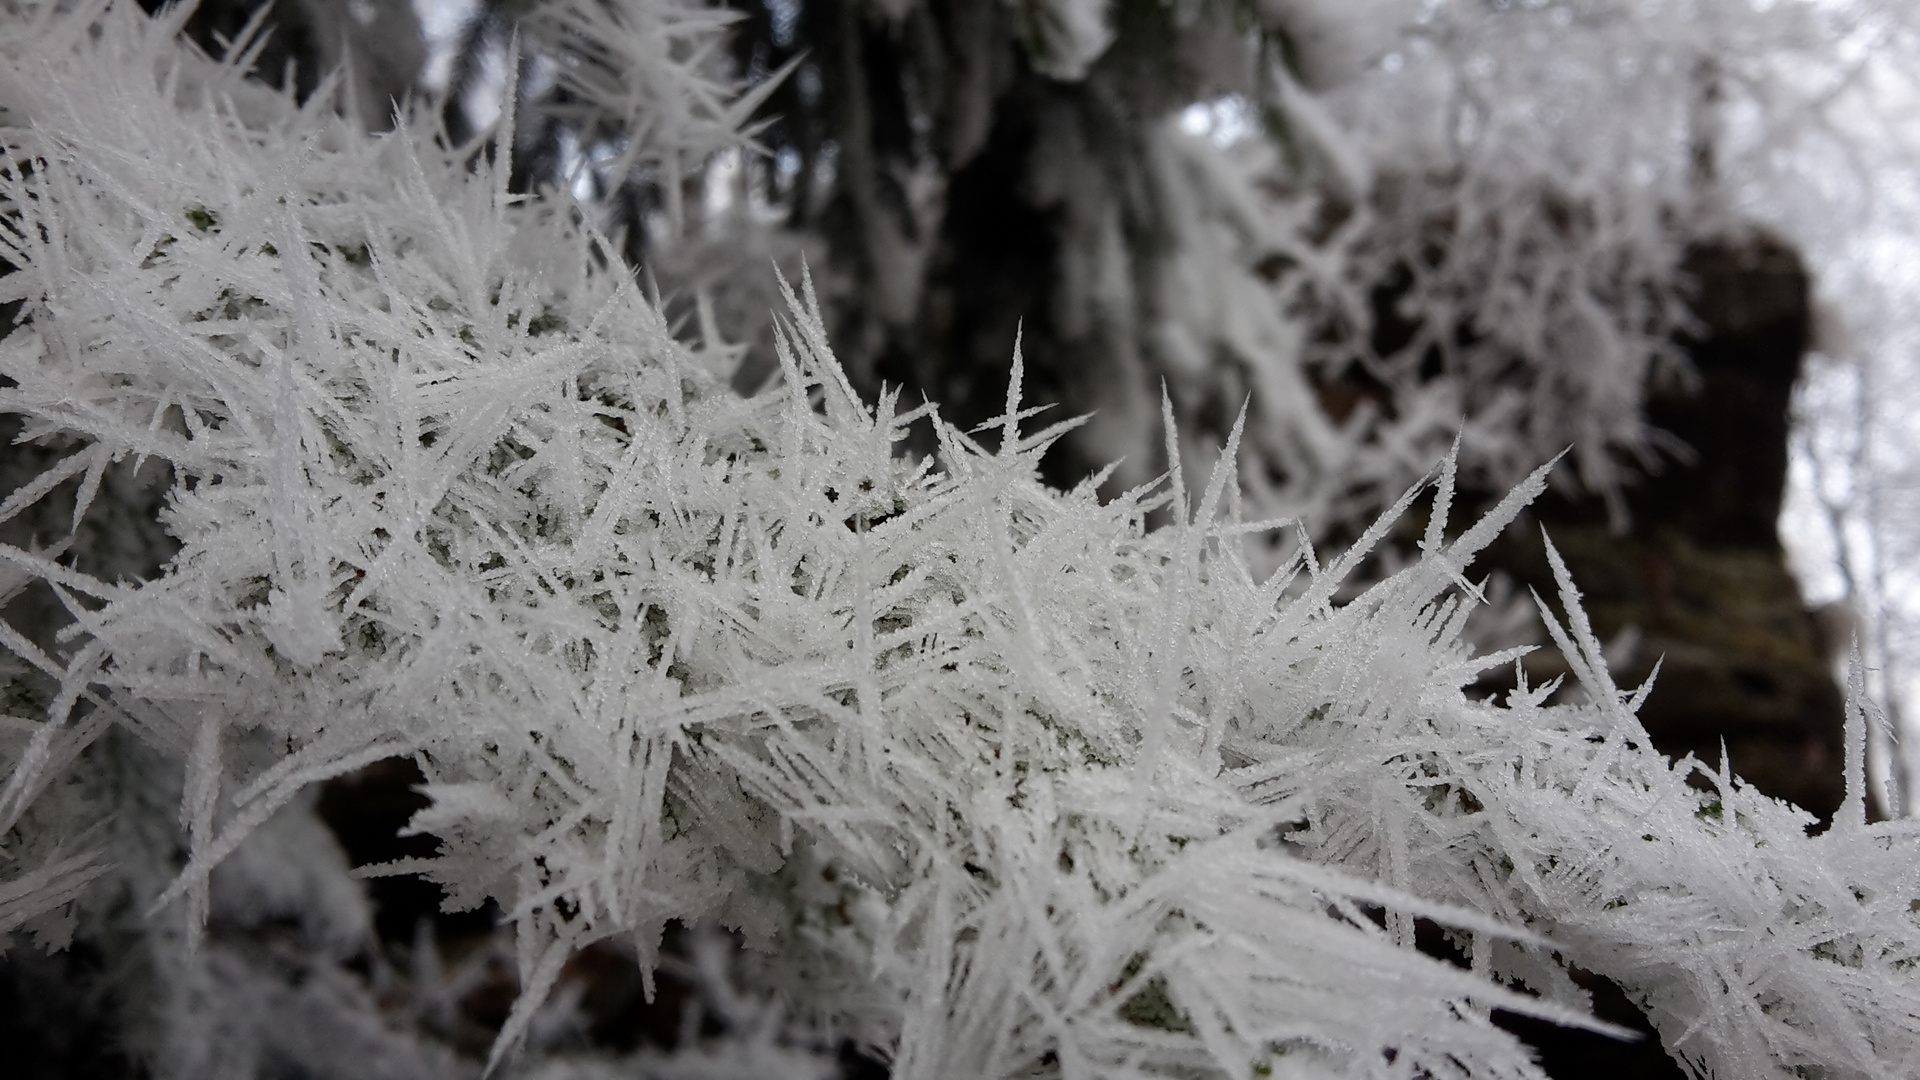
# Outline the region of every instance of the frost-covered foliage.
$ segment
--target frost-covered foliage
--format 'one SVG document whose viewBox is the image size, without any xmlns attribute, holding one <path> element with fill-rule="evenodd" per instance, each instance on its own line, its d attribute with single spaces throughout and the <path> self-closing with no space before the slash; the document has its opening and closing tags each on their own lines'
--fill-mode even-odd
<svg viewBox="0 0 1920 1080">
<path fill-rule="evenodd" d="M 1463 464 L 1483 483 L 1509 485 L 1545 455 L 1573 446 L 1571 480 L 1610 499 L 1666 450 L 1640 415 L 1647 384 L 1690 377 L 1674 337 L 1689 326 L 1681 261 L 1688 244 L 1738 230 L 1741 215 L 1775 220 L 1799 156 L 1848 152 L 1835 104 L 1857 71 L 1859 55 L 1897 36 L 1905 16 L 1882 5 L 1721 2 L 1377 3 L 1363 6 L 1290 0 L 1254 5 L 1269 51 L 1230 96 L 1187 118 L 1211 138 L 1160 139 L 1160 194 L 1173 237 L 1172 279 L 1158 306 L 1169 315 L 1150 356 L 1186 394 L 1184 416 L 1205 418 L 1250 392 L 1269 438 L 1242 470 L 1251 489 L 1278 476 L 1269 504 L 1340 520 L 1340 507 L 1371 508 L 1380 491 L 1464 423 Z M 1297 417 L 1300 384 L 1360 388 L 1360 407 L 1337 438 L 1323 419 Z M 1221 310 L 1273 311 L 1257 334 L 1217 316 Z"/>
<path fill-rule="evenodd" d="M 739 16 L 696 0 L 606 3 L 601 0 L 561 0 L 534 6 L 517 25 L 531 47 L 547 49 L 554 92 L 544 111 L 566 124 L 570 136 L 584 146 L 611 143 L 611 160 L 599 164 L 600 171 L 618 178 L 640 171 L 656 176 L 671 219 L 680 221 L 683 182 L 719 150 L 744 145 L 741 129 L 766 92 L 777 83 L 778 75 L 765 80 L 755 93 L 741 94 L 714 55 L 725 41 L 723 32 Z"/>
<path fill-rule="evenodd" d="M 1077 79 L 1085 76 L 1088 68 L 1110 45 L 1114 36 L 1109 21 L 1110 0 L 1009 0 L 1009 6 L 1015 10 L 1020 35 L 1036 68 L 1049 76 L 1064 79 Z"/>
<path fill-rule="evenodd" d="M 1461 2 L 1424 5 L 1392 38 L 1378 41 L 1361 71 L 1325 73 L 1326 105 L 1354 156 L 1377 164 L 1371 215 L 1347 249 L 1354 283 L 1394 285 L 1386 344 L 1370 361 L 1390 384 L 1403 384 L 1434 356 L 1460 378 L 1467 413 L 1486 415 L 1510 440 L 1488 456 L 1510 464 L 1573 442 L 1580 481 L 1591 490 L 1610 492 L 1632 473 L 1619 471 L 1622 453 L 1658 467 L 1639 414 L 1639 397 L 1649 380 L 1685 380 L 1688 371 L 1671 342 L 1687 324 L 1688 283 L 1678 273 L 1685 246 L 1760 221 L 1780 221 L 1811 201 L 1799 176 L 1806 160 L 1851 155 L 1843 113 L 1862 104 L 1844 90 L 1859 77 L 1862 56 L 1898 41 L 1910 16 L 1900 4 L 1757 4 L 1742 0 L 1547 2 L 1525 4 Z"/>
<path fill-rule="evenodd" d="M 729 1037 L 619 1064 L 628 1076 L 829 1075 L 843 1039 L 889 1059 L 897 1076 L 1539 1077 L 1524 1048 L 1489 1021 L 1495 1007 L 1583 1023 L 1575 965 L 1619 982 L 1699 1075 L 1886 1077 L 1920 1064 L 1920 838 L 1908 824 L 1865 825 L 1857 752 L 1848 804 L 1830 830 L 1724 776 L 1653 753 L 1561 573 L 1556 640 L 1581 684 L 1477 700 L 1463 688 L 1518 655 L 1472 656 L 1460 633 L 1479 592 L 1466 567 L 1546 482 L 1538 470 L 1482 521 L 1448 534 L 1455 462 L 1399 497 L 1351 550 L 1323 565 L 1297 523 L 1243 522 L 1233 435 L 1203 484 L 1183 469 L 1111 500 L 1038 482 L 1038 459 L 1075 421 L 1029 431 L 1018 358 L 1001 417 L 982 432 L 857 397 L 834 358 L 810 286 L 787 293 L 778 385 L 754 397 L 729 389 L 731 350 L 680 342 L 606 243 L 555 198 L 509 195 L 506 164 L 446 144 L 418 115 L 370 138 L 315 98 L 304 107 L 176 44 L 177 23 L 109 4 L 14 4 L 0 9 L 5 58 L 0 299 L 23 300 L 22 324 L 0 343 L 0 406 L 46 466 L 6 494 L 0 519 L 52 521 L 55 532 L 0 546 L 11 588 L 49 597 L 65 625 L 8 624 L 0 925 L 82 935 L 132 957 L 153 990 L 140 1046 L 170 1075 L 253 1075 L 292 1058 L 314 1074 L 470 1075 L 437 1047 L 384 1027 L 368 988 L 338 966 L 295 977 L 202 937 L 210 918 L 295 919 L 314 958 L 364 935 L 365 911 L 300 802 L 314 783 L 395 754 L 414 758 L 433 802 L 411 825 L 442 840 L 439 857 L 375 868 L 438 881 L 455 910 L 494 901 L 514 930 L 521 992 L 489 1065 L 551 1077 L 609 1075 L 606 1062 L 518 1059 L 574 951 L 619 936 L 652 968 L 666 923 L 724 923 L 759 951 L 730 975 L 710 937 L 691 958 Z M 118 462 L 155 486 L 176 552 L 147 577 L 70 556 Z M 1376 544 L 1437 483 L 1418 560 L 1362 589 L 1350 584 Z M 1471 964 L 1457 968 L 1413 949 L 1416 917 L 1444 926 Z M 1292 538 L 1277 574 L 1253 574 L 1244 541 L 1276 530 Z M 931 427 L 941 452 L 918 463 L 894 452 L 912 424 Z M 424 946 L 414 982 L 430 1009 L 444 973 Z"/>
<path fill-rule="evenodd" d="M 1242 401 L 1252 402 L 1241 482 L 1267 513 L 1305 516 L 1316 530 L 1352 528 L 1386 503 L 1463 429 L 1462 466 L 1477 487 L 1505 487 L 1569 444 L 1575 452 L 1561 479 L 1614 500 L 1640 471 L 1687 452 L 1646 429 L 1640 405 L 1649 383 L 1685 383 L 1690 375 L 1675 337 L 1688 328 L 1685 250 L 1807 202 L 1804 161 L 1853 155 L 1881 134 L 1840 115 L 1860 108 L 1861 57 L 1908 40 L 1904 5 L 1727 0 L 1494 3 L 1489 0 L 1270 0 L 1245 4 L 1170 3 L 1162 21 L 1108 12 L 1110 61 L 1078 67 L 1083 89 L 1058 99 L 1138 119 L 1143 135 L 1116 139 L 1096 121 L 1062 121 L 1075 105 L 1035 109 L 1039 145 L 1022 180 L 1035 208 L 1059 220 L 1059 263 L 1047 297 L 1063 338 L 1099 341 L 1107 374 L 1074 402 L 1099 411 L 1075 448 L 1097 462 L 1125 455 L 1136 480 L 1152 474 L 1158 450 L 1148 422 L 1160 379 L 1170 385 L 1191 468 L 1215 450 Z M 889 282 L 917 276 L 906 256 L 875 262 Z M 1168 72 L 1144 91 L 1142 70 Z M 1143 26 L 1167 40 L 1130 40 Z"/>
</svg>

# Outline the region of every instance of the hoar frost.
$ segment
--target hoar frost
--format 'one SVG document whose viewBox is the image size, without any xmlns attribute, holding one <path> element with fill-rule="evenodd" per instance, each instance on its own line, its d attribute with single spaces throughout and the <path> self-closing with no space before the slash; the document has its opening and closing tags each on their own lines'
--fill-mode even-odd
<svg viewBox="0 0 1920 1080">
<path fill-rule="evenodd" d="M 303 107 L 173 43 L 177 26 L 118 5 L 5 7 L 5 111 L 0 300 L 24 300 L 22 324 L 0 344 L 0 405 L 52 464 L 14 482 L 0 516 L 84 526 L 110 469 L 165 464 L 162 521 L 180 550 L 148 580 L 90 572 L 54 535 L 0 549 L 10 587 L 45 589 L 69 620 L 61 631 L 10 625 L 0 925 L 48 927 L 116 874 L 145 908 L 145 933 L 179 936 L 179 980 L 221 978 L 192 944 L 209 909 L 213 870 L 317 781 L 399 754 L 418 762 L 433 804 L 412 825 L 441 839 L 439 857 L 372 868 L 436 880 L 456 910 L 494 900 L 515 929 L 522 992 L 490 1063 L 505 1065 L 575 949 L 621 934 L 652 968 L 666 922 L 718 920 L 759 950 L 756 988 L 791 1002 L 779 1023 L 874 1049 L 902 1076 L 1541 1076 L 1524 1047 L 1489 1021 L 1495 1007 L 1591 1026 L 1571 966 L 1614 979 L 1698 1075 L 1887 1077 L 1920 1063 L 1920 867 L 1910 823 L 1865 824 L 1856 749 L 1848 805 L 1829 831 L 1723 773 L 1657 756 L 1611 677 L 1558 561 L 1563 620 L 1541 608 L 1584 693 L 1528 686 L 1515 653 L 1474 657 L 1460 635 L 1478 592 L 1469 563 L 1544 485 L 1542 468 L 1481 521 L 1448 539 L 1454 460 L 1398 501 L 1351 550 L 1323 565 L 1301 532 L 1277 574 L 1255 578 L 1241 541 L 1292 524 L 1241 522 L 1232 440 L 1197 489 L 1182 470 L 1112 501 L 1039 483 L 1038 458 L 1075 420 L 1032 431 L 1016 371 L 1001 420 L 969 433 L 942 423 L 937 407 L 861 402 L 834 361 L 810 288 L 788 293 L 777 386 L 745 398 L 728 388 L 730 350 L 679 342 L 607 243 L 554 198 L 509 195 L 505 162 L 442 145 L 419 115 L 371 138 L 315 102 Z M 151 822 L 113 824 L 102 807 L 127 804 L 95 761 L 114 738 L 177 772 L 185 864 L 169 863 Z M 1368 552 L 1436 484 L 1419 560 L 1349 596 Z M 1471 958 L 1462 970 L 1413 949 L 1414 918 L 1445 926 Z M 1483 671 L 1513 662 L 1521 684 L 1498 701 L 1463 693 Z M 938 461 L 895 456 L 909 424 L 934 425 Z M 190 1001 L 167 1022 L 196 1029 Z"/>
</svg>

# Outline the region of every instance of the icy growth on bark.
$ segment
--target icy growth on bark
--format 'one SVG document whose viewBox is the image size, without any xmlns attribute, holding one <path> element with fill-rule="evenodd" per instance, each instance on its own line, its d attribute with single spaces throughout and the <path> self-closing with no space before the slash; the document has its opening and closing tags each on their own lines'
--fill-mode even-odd
<svg viewBox="0 0 1920 1080">
<path fill-rule="evenodd" d="M 440 881 L 454 909 L 496 900 L 515 929 L 522 995 L 494 1050 L 495 1067 L 531 1031 L 573 950 L 620 934 L 651 966 L 666 922 L 719 919 L 764 953 L 755 981 L 791 1003 L 770 1020 L 878 1048 L 900 1076 L 1540 1076 L 1522 1047 L 1488 1021 L 1494 1006 L 1579 1021 L 1569 963 L 1608 975 L 1646 1006 L 1673 1051 L 1715 1075 L 1882 1077 L 1920 1056 L 1920 865 L 1912 826 L 1845 820 L 1815 839 L 1800 812 L 1651 751 L 1562 574 L 1568 629 L 1554 629 L 1586 696 L 1525 686 L 1500 702 L 1469 699 L 1461 687 L 1515 655 L 1473 657 L 1458 635 L 1479 590 L 1465 568 L 1545 483 L 1540 469 L 1485 519 L 1448 538 L 1455 462 L 1443 466 L 1419 560 L 1348 598 L 1353 572 L 1431 482 L 1407 491 L 1349 552 L 1324 565 L 1304 542 L 1271 577 L 1251 573 L 1234 474 L 1240 429 L 1197 490 L 1183 469 L 1111 502 L 1038 482 L 1038 458 L 1074 421 L 1029 432 L 1017 362 L 1002 418 L 981 433 L 857 398 L 834 360 L 809 288 L 787 298 L 779 387 L 746 399 L 726 387 L 726 362 L 677 343 L 605 243 L 576 229 L 566 208 L 507 195 L 504 168 L 439 148 L 417 118 L 376 139 L 175 48 L 169 24 L 98 5 L 67 17 L 9 8 L 17 74 L 3 104 L 34 126 L 4 131 L 0 297 L 24 299 L 27 324 L 0 343 L 0 408 L 71 451 L 0 504 L 0 518 L 77 487 L 78 523 L 110 462 L 149 457 L 172 466 L 163 520 L 182 547 L 154 580 L 105 580 L 44 551 L 0 544 L 0 564 L 57 595 L 73 622 L 51 642 L 0 630 L 21 665 L 8 690 L 33 708 L 5 729 L 4 829 L 9 920 L 66 900 L 93 845 L 173 874 L 145 927 L 178 975 L 177 1041 L 207 1034 L 206 952 L 192 951 L 224 862 L 314 782 L 399 753 L 420 763 L 434 804 L 413 823 L 443 840 L 440 857 L 378 868 Z M 183 868 L 138 814 L 97 840 L 95 812 L 68 784 L 109 728 L 182 765 Z M 1457 969 L 1411 948 L 1416 915 L 1449 928 L 1474 963 Z M 935 425 L 938 463 L 893 455 L 911 423 Z M 751 1034 L 659 1075 L 715 1075 Z M 773 1041 L 757 1061 L 813 1062 L 808 1046 Z"/>
</svg>

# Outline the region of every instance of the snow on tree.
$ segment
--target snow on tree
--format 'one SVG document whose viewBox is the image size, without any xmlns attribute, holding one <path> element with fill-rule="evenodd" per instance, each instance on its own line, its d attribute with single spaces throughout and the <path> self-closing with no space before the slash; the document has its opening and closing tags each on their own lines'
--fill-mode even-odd
<svg viewBox="0 0 1920 1080">
<path fill-rule="evenodd" d="M 810 277 L 781 286 L 776 381 L 758 394 L 733 389 L 739 351 L 709 333 L 687 342 L 640 289 L 619 247 L 559 189 L 513 190 L 513 89 L 493 135 L 462 142 L 420 108 L 371 136 L 325 81 L 305 101 L 246 78 L 255 36 L 215 62 L 182 41 L 183 8 L 150 19 L 124 2 L 0 6 L 2 301 L 22 304 L 0 348 L 0 410 L 21 426 L 1 516 L 8 608 L 0 924 L 57 947 L 76 935 L 120 956 L 151 1004 L 129 1037 L 160 1074 L 252 1076 L 290 1060 L 315 1073 L 472 1076 L 478 1067 L 380 1014 L 375 989 L 335 961 L 366 934 L 367 907 L 303 802 L 314 783 L 399 754 L 419 764 L 432 804 L 410 826 L 442 841 L 439 856 L 373 868 L 437 881 L 454 909 L 494 902 L 512 928 L 521 993 L 491 1050 L 490 1071 L 534 1075 L 831 1075 L 843 1041 L 918 1076 L 1541 1076 L 1523 1044 L 1490 1021 L 1494 1008 L 1590 1026 L 1574 966 L 1617 981 L 1696 1075 L 1883 1077 L 1920 1062 L 1920 857 L 1910 822 L 1866 823 L 1863 711 L 1849 721 L 1849 800 L 1828 830 L 1722 772 L 1655 754 L 1632 712 L 1646 690 L 1615 687 L 1565 568 L 1542 614 L 1580 687 L 1528 686 L 1518 650 L 1477 656 L 1462 632 L 1482 593 L 1471 561 L 1547 483 L 1542 464 L 1481 520 L 1447 531 L 1463 449 L 1384 502 L 1351 548 L 1323 559 L 1302 522 L 1253 520 L 1240 449 L 1277 436 L 1257 396 L 1211 459 L 1182 444 L 1172 381 L 1157 407 L 1166 474 L 1105 498 L 1097 475 L 1064 490 L 1041 480 L 1041 458 L 1083 421 L 1035 425 L 1019 343 L 996 416 L 963 429 L 933 404 L 863 399 L 835 355 Z M 638 1 L 546 9 L 552 31 L 588 54 L 653 59 L 568 73 L 582 116 L 630 124 L 626 156 L 665 171 L 728 143 L 749 99 L 707 65 L 727 25 L 695 5 Z M 565 1001 L 549 1001 L 567 957 L 598 940 L 625 939 L 652 971 L 667 923 L 730 927 L 752 950 L 735 960 L 709 935 L 691 957 L 722 1034 L 616 1063 L 553 1052 Z M 1031 4 L 1029 45 L 1055 75 L 1077 75 L 1100 50 L 1103 5 Z M 289 981 L 207 928 L 292 921 L 311 977 Z M 1418 502 L 1428 507 L 1415 558 L 1382 569 L 1367 562 Z M 1413 948 L 1417 918 L 1442 927 L 1469 962 L 1457 968 Z M 1464 692 L 1481 672 L 1511 664 L 1520 686 L 1496 701 Z M 1154 160 L 1197 171 L 1215 162 L 1167 131 Z M 429 941 L 416 951 L 423 1002 L 445 994 Z"/>
</svg>

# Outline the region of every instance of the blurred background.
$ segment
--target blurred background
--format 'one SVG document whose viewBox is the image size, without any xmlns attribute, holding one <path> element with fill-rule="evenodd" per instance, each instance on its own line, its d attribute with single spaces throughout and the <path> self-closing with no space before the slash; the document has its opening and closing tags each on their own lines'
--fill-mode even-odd
<svg viewBox="0 0 1920 1080">
<path fill-rule="evenodd" d="M 1018 336 L 1029 402 L 1094 417 L 1048 458 L 1049 480 L 1126 491 L 1178 465 L 1204 476 L 1243 411 L 1238 515 L 1299 523 L 1248 543 L 1256 564 L 1274 565 L 1298 543 L 1340 547 L 1458 443 L 1464 489 L 1455 528 L 1563 450 L 1551 492 L 1488 557 L 1489 601 L 1472 631 L 1488 647 L 1545 639 L 1527 589 L 1552 590 L 1538 525 L 1546 525 L 1573 569 L 1622 686 L 1662 672 L 1640 715 L 1660 749 L 1718 763 L 1823 818 L 1841 802 L 1843 683 L 1857 641 L 1879 814 L 1904 814 L 1919 754 L 1901 740 L 1920 663 L 1920 321 L 1914 317 L 1920 232 L 1920 18 L 1904 0 L 295 0 L 201 0 L 188 31 L 216 57 L 263 19 L 257 74 L 307 95 L 328 89 L 371 130 L 431 121 L 478 156 L 510 114 L 515 188 L 564 192 L 618 247 L 686 332 L 737 350 L 736 386 L 752 392 L 772 376 L 778 269 L 812 277 L 842 364 L 870 401 L 886 385 L 967 429 L 1000 412 Z M 405 878 L 374 882 L 380 936 L 415 955 L 454 946 L 436 1015 L 455 1045 L 484 1045 L 514 991 L 471 927 L 438 917 L 435 889 Z M 318 808 L 356 864 L 418 854 L 392 834 L 419 806 L 410 765 L 393 763 L 327 786 Z M 585 956 L 577 1004 L 614 1044 L 645 1038 L 627 961 Z M 1555 1076 L 1668 1075 L 1666 1058 L 1612 1058 L 1619 1044 L 1562 1051 L 1540 1036 Z M 1420 534 L 1414 520 L 1374 567 L 1389 570 Z M 1632 1024 L 1638 1014 L 1596 986 L 1603 1016 Z M 672 990 L 645 1022 L 672 1031 Z M 1529 677 L 1565 671 L 1537 657 Z M 1169 451 L 1162 400 L 1178 425 Z"/>
</svg>

